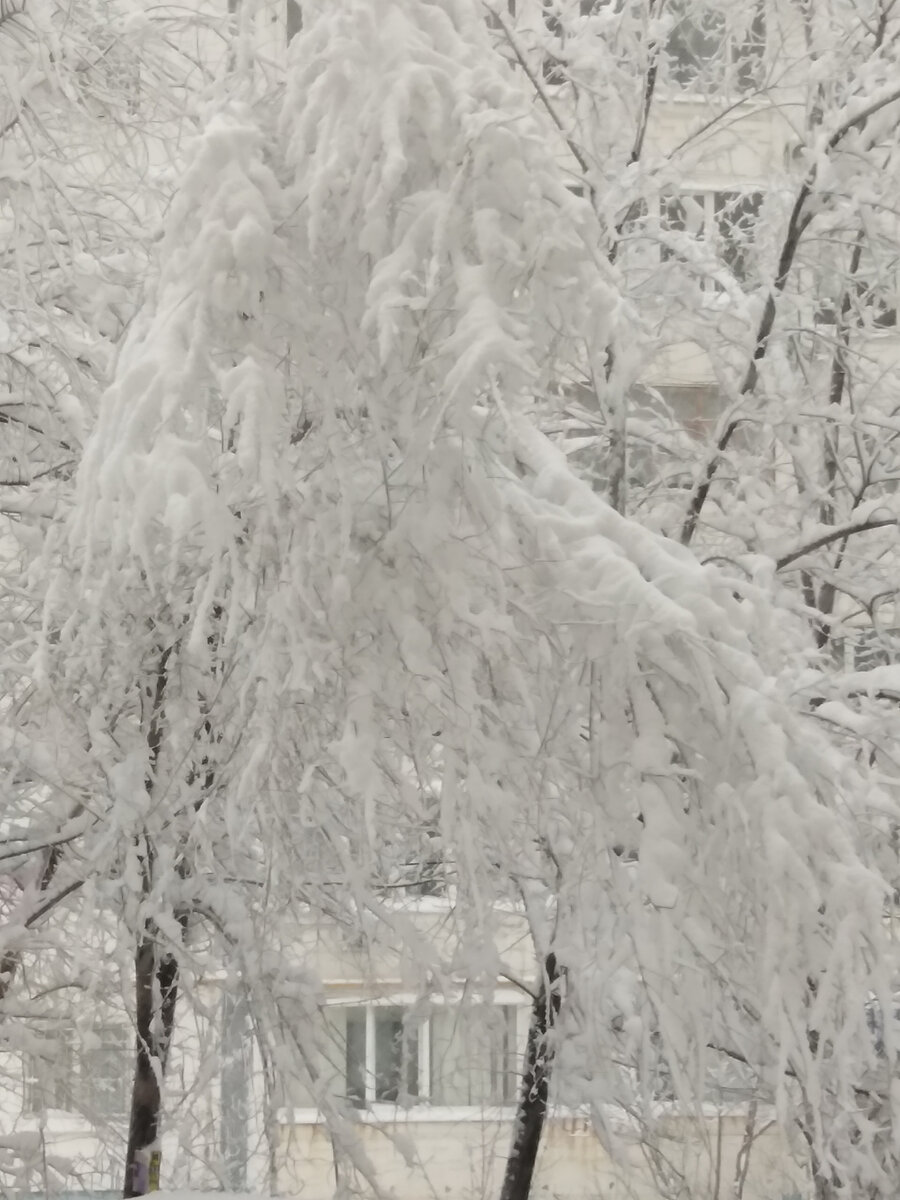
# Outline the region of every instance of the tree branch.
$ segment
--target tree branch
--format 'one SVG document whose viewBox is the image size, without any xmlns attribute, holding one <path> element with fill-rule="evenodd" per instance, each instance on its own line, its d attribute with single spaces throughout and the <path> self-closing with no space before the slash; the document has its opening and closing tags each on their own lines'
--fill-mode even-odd
<svg viewBox="0 0 900 1200">
<path fill-rule="evenodd" d="M 856 534 L 898 524 L 897 518 L 874 519 L 849 526 L 845 526 L 831 530 L 802 547 L 782 556 L 776 560 L 776 570 L 781 570 L 808 554 L 833 542 Z"/>
<path fill-rule="evenodd" d="M 563 123 L 550 99 L 541 83 L 526 61 L 508 26 L 507 22 L 498 17 L 503 34 L 519 65 L 525 74 L 549 117 L 562 135 L 569 150 L 578 164 L 593 197 L 594 187 L 588 182 L 589 165 L 582 150 L 566 131 Z"/>
<path fill-rule="evenodd" d="M 782 244 L 773 284 L 768 294 L 754 341 L 753 352 L 737 394 L 739 400 L 752 393 L 757 385 L 759 368 L 766 355 L 777 312 L 777 302 L 784 290 L 802 237 L 814 215 L 807 210 L 807 203 L 818 180 L 819 155 L 807 171 L 796 196 Z M 739 424 L 740 419 L 732 419 L 719 436 L 716 446 L 692 492 L 680 537 L 682 544 L 690 545 L 711 487 L 721 464 L 722 456 Z M 825 158 L 838 148 L 842 140 L 852 130 L 862 128 L 870 117 L 900 98 L 900 87 L 894 87 L 837 126 L 825 143 Z"/>
</svg>

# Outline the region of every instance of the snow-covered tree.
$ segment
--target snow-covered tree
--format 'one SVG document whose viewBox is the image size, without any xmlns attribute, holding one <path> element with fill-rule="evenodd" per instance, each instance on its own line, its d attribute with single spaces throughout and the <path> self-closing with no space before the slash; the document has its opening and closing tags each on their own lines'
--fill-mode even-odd
<svg viewBox="0 0 900 1200">
<path fill-rule="evenodd" d="M 891 739 L 897 683 L 889 663 L 894 660 L 896 528 L 894 414 L 898 226 L 893 201 L 896 166 L 896 14 L 891 4 L 758 5 L 653 3 L 619 6 L 559 3 L 498 6 L 494 22 L 498 46 L 528 80 L 573 181 L 599 212 L 601 252 L 621 270 L 622 286 L 640 317 L 590 354 L 578 347 L 559 378 L 580 448 L 572 459 L 589 459 L 597 486 L 619 507 L 762 586 L 804 621 L 784 639 L 771 630 L 761 650 L 831 734 L 856 744 L 877 785 L 897 775 Z M 896 877 L 896 835 L 893 820 L 859 820 L 858 834 L 893 884 Z M 691 349 L 702 362 L 702 387 L 641 388 L 666 374 L 653 366 Z M 820 1196 L 842 1186 L 841 1172 L 821 1163 L 815 1181 Z M 802 1109 L 798 1119 L 807 1140 L 811 1132 Z"/>
<path fill-rule="evenodd" d="M 580 36 L 546 51 L 563 26 L 532 25 L 536 49 L 469 0 L 346 0 L 304 6 L 280 116 L 245 103 L 222 104 L 190 152 L 142 309 L 132 323 L 80 466 L 71 520 L 54 530 L 47 556 L 55 565 L 36 676 L 91 793 L 91 821 L 77 844 L 136 951 L 140 1048 L 126 1194 L 145 1186 L 130 1168 L 157 1150 L 160 1097 L 179 988 L 203 924 L 216 957 L 242 977 L 266 1052 L 277 1069 L 310 1073 L 316 1033 L 300 1021 L 284 1044 L 284 971 L 270 955 L 301 911 L 366 932 L 365 912 L 397 937 L 410 935 L 377 892 L 410 844 L 427 833 L 454 884 L 454 955 L 419 944 L 423 996 L 457 970 L 489 987 L 500 969 L 493 934 L 497 905 L 520 905 L 534 940 L 534 1016 L 503 1200 L 527 1195 L 555 1056 L 577 1046 L 584 1071 L 571 1077 L 602 1132 L 607 1101 L 626 1103 L 649 1121 L 661 1067 L 682 1103 L 697 1104 L 710 1063 L 728 1056 L 769 1088 L 786 1123 L 799 1113 L 818 1184 L 885 1193 L 891 1113 L 864 1102 L 880 1064 L 869 1026 L 873 1000 L 889 1013 L 891 979 L 881 918 L 889 891 L 859 827 L 890 828 L 891 803 L 792 694 L 796 678 L 770 669 L 781 656 L 797 662 L 806 628 L 765 577 L 702 564 L 692 549 L 658 536 L 659 508 L 627 502 L 628 388 L 655 336 L 629 279 L 626 242 L 649 216 L 545 93 L 610 44 L 618 20 L 625 40 L 612 57 L 638 100 L 636 127 L 610 120 L 633 179 L 640 175 L 663 18 L 651 8 L 572 15 Z M 575 371 L 590 382 L 611 448 L 611 506 L 541 430 L 560 418 Z M 754 382 L 734 385 L 734 403 L 746 404 L 775 354 L 760 324 L 788 286 L 778 275 L 767 293 L 734 299 L 748 334 L 732 336 L 725 357 L 747 351 Z M 318 1089 L 340 1155 L 367 1174 L 345 1109 Z M 712 257 L 665 229 L 667 245 L 728 284 Z M 614 74 L 590 100 L 613 105 Z M 684 519 L 707 512 L 689 489 Z M 315 982 L 299 995 L 314 1010 Z"/>
<path fill-rule="evenodd" d="M 708 555 L 729 557 L 744 571 L 764 555 L 806 609 L 820 649 L 862 624 L 885 632 L 893 622 L 890 568 L 894 534 L 892 393 L 894 389 L 898 229 L 893 208 L 898 92 L 892 67 L 898 18 L 891 4 L 766 5 L 654 3 L 623 6 L 555 1 L 541 7 L 522 3 L 496 17 L 498 43 L 529 81 L 573 183 L 590 197 L 600 217 L 600 252 L 621 269 L 622 286 L 643 319 L 588 357 L 582 349 L 559 382 L 604 451 L 594 465 L 613 496 L 630 491 L 627 510 Z M 651 366 L 679 347 L 694 346 L 716 398 L 711 402 L 676 386 L 657 396 L 638 387 L 661 374 Z M 717 174 L 731 184 L 702 182 Z"/>
<path fill-rule="evenodd" d="M 35 690 L 35 644 L 39 640 L 47 579 L 38 557 L 46 529 L 66 517 L 77 467 L 122 337 L 138 310 L 158 228 L 177 180 L 187 145 L 222 74 L 234 32 L 217 12 L 90 0 L 65 5 L 5 3 L 0 7 L 0 249 L 0 383 L 0 514 L 0 635 L 2 639 L 3 732 L 0 755 L 5 786 L 0 839 L 3 903 L 0 921 L 0 1005 L 3 1011 L 1 1047 L 47 1076 L 71 1054 L 88 1054 L 106 997 L 110 1011 L 131 1007 L 122 995 L 121 958 L 110 954 L 104 883 L 85 853 L 85 836 L 103 816 L 93 803 L 96 780 L 85 758 L 83 731 L 55 717 L 55 697 Z M 23 1134 L 24 1159 L 4 1143 L 5 1183 L 23 1187 L 33 1159 L 47 1188 L 47 1156 L 40 1140 L 35 1154 Z M 23 1090 L 22 1071 L 9 1085 Z"/>
</svg>

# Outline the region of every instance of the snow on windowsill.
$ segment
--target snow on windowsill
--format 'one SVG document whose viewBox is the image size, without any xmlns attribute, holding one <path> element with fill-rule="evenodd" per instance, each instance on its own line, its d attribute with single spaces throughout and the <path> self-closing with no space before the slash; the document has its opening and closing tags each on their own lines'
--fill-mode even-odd
<svg viewBox="0 0 900 1200">
<path fill-rule="evenodd" d="M 457 907 L 456 888 L 450 888 L 442 895 L 416 895 L 404 894 L 404 888 L 398 886 L 388 894 L 379 898 L 380 907 L 387 911 L 394 911 L 419 915 L 446 915 L 455 911 Z M 521 916 L 525 911 L 520 902 L 500 899 L 493 904 L 493 912 L 515 916 Z M 314 906 L 308 906 L 301 919 L 314 923 L 320 919 Z"/>
<path fill-rule="evenodd" d="M 488 1107 L 457 1105 L 453 1106 L 421 1105 L 403 1108 L 390 1104 L 374 1104 L 370 1108 L 352 1110 L 361 1124 L 417 1124 L 515 1122 L 517 1109 L 515 1105 Z M 746 1118 L 750 1105 L 749 1101 L 734 1100 L 727 1103 L 704 1102 L 696 1109 L 687 1112 L 675 1101 L 657 1101 L 652 1107 L 652 1117 L 657 1120 L 714 1121 L 724 1118 Z M 276 1114 L 277 1124 L 284 1126 L 325 1125 L 325 1119 L 318 1109 L 310 1107 L 281 1108 Z M 583 1107 L 553 1106 L 547 1114 L 548 1123 L 575 1122 L 588 1127 L 591 1123 L 590 1111 Z M 614 1106 L 604 1106 L 605 1120 L 627 1127 L 643 1128 L 634 1116 Z M 757 1116 L 774 1121 L 775 1111 L 769 1106 L 760 1106 Z"/>
<path fill-rule="evenodd" d="M 692 106 L 707 109 L 712 106 L 724 111 L 732 109 L 759 112 L 771 107 L 771 98 L 765 90 L 731 91 L 731 92 L 711 90 L 707 92 L 665 84 L 660 89 L 660 97 L 668 103 L 673 103 L 679 106 Z"/>
<path fill-rule="evenodd" d="M 370 1108 L 354 1110 L 357 1118 L 362 1124 L 378 1124 L 391 1123 L 422 1124 L 499 1121 L 510 1122 L 515 1121 L 516 1109 L 514 1105 L 502 1107 L 418 1105 L 406 1108 L 390 1104 L 374 1104 Z M 280 1109 L 275 1116 L 279 1125 L 316 1125 L 326 1123 L 319 1109 L 307 1107 Z"/>
</svg>

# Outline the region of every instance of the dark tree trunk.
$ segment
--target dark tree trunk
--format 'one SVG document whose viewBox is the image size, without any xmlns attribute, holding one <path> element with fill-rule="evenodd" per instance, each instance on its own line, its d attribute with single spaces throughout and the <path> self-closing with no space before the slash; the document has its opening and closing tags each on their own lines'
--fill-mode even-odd
<svg viewBox="0 0 900 1200">
<path fill-rule="evenodd" d="M 125 1198 L 145 1195 L 159 1187 L 160 1149 L 158 1142 L 161 1112 L 161 1087 L 174 1021 L 177 996 L 178 962 L 172 954 L 163 952 L 155 923 L 149 918 L 144 918 L 134 960 L 136 1038 L 135 1043 L 135 1064 L 130 1111 L 123 1194 Z M 152 685 L 148 690 L 150 717 L 147 734 L 148 766 L 145 785 L 148 796 L 153 796 L 162 748 L 170 648 L 162 649 Z M 145 901 L 152 892 L 154 855 L 152 845 L 145 840 L 140 854 Z"/>
<path fill-rule="evenodd" d="M 138 947 L 135 958 L 136 1022 L 135 1067 L 132 1091 L 128 1142 L 126 1154 L 124 1197 L 142 1196 L 150 1190 L 150 1156 L 156 1148 L 161 1108 L 160 1076 L 154 1066 L 159 1054 L 154 1033 L 154 996 L 156 976 L 156 949 L 149 930 L 145 930 L 145 935 Z M 154 1174 L 158 1176 L 158 1158 Z"/>
<path fill-rule="evenodd" d="M 512 1146 L 507 1162 L 499 1200 L 528 1200 L 546 1114 L 554 1050 L 548 1036 L 555 1027 L 561 1004 L 560 987 L 563 973 L 554 954 L 550 952 L 543 963 L 543 976 L 533 1007 L 525 1054 L 523 1073 Z"/>
<path fill-rule="evenodd" d="M 302 12 L 299 0 L 285 0 L 286 34 L 286 40 L 288 44 L 302 29 Z"/>
<path fill-rule="evenodd" d="M 126 1200 L 158 1190 L 161 1160 L 160 1134 L 163 1084 L 175 1022 L 179 983 L 179 960 L 176 946 L 166 950 L 155 923 L 150 916 L 144 919 L 134 959 L 136 1027 L 135 1059 L 123 1195 Z M 145 783 L 148 796 L 153 797 L 163 745 L 169 661 L 174 647 L 161 648 L 155 676 L 147 690 L 150 714 L 147 732 L 148 767 Z M 145 836 L 141 853 L 144 901 L 152 895 L 155 852 L 152 844 Z M 203 755 L 197 774 L 190 773 L 191 784 L 202 774 L 204 788 L 193 807 L 196 814 L 213 784 L 214 775 L 207 755 Z M 181 842 L 174 867 L 182 880 L 189 878 L 190 870 L 185 841 Z M 173 912 L 183 940 L 191 913 L 188 907 L 179 906 Z M 210 742 L 216 741 L 208 718 L 202 728 Z M 230 11 L 236 11 L 238 0 L 229 0 Z M 215 608 L 217 619 L 222 610 Z"/>
<path fill-rule="evenodd" d="M 123 1196 L 127 1198 L 144 1195 L 158 1189 L 161 1155 L 159 1143 L 162 1098 L 161 1085 L 164 1077 L 176 1014 L 179 970 L 176 956 L 170 952 L 161 952 L 154 927 L 147 924 L 135 956 L 136 1021 L 135 1070 L 132 1092 Z M 183 929 L 187 920 L 187 913 L 179 913 L 178 920 Z"/>
</svg>

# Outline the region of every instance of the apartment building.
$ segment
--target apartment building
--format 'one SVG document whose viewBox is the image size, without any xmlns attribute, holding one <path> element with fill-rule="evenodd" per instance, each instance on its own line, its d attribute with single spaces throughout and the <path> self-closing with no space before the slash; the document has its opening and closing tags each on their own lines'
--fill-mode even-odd
<svg viewBox="0 0 900 1200">
<path fill-rule="evenodd" d="M 353 1127 L 354 1149 L 364 1157 L 379 1185 L 402 1200 L 430 1197 L 497 1197 L 514 1130 L 521 1064 L 531 1011 L 531 998 L 511 981 L 534 976 L 533 949 L 526 919 L 514 909 L 498 916 L 495 928 L 499 972 L 490 987 L 458 972 L 458 986 L 423 997 L 421 960 L 415 960 L 408 947 L 420 938 L 450 950 L 456 937 L 452 893 L 393 901 L 412 928 L 405 950 L 388 942 L 367 950 L 362 963 L 353 950 L 319 941 L 313 955 L 326 986 L 327 1003 L 323 1013 L 323 1067 L 333 1093 L 358 1106 L 359 1120 Z M 608 1106 L 605 1137 L 582 1099 L 594 1084 L 590 1070 L 561 1058 L 532 1194 L 542 1200 L 592 1200 L 599 1196 L 627 1196 L 642 1200 L 667 1194 L 714 1198 L 737 1193 L 751 1200 L 796 1197 L 805 1191 L 803 1159 L 785 1141 L 769 1113 L 761 1112 L 748 1124 L 748 1095 L 738 1087 L 711 1085 L 705 1106 L 687 1116 L 672 1099 L 658 1101 L 652 1135 L 634 1113 Z M 303 1088 L 293 1083 L 279 1114 L 278 1192 L 287 1196 L 331 1197 L 337 1181 L 366 1188 L 364 1173 L 349 1165 L 347 1153 Z"/>
<path fill-rule="evenodd" d="M 531 1011 L 530 996 L 513 982 L 533 975 L 533 949 L 526 919 L 513 908 L 494 916 L 497 979 L 453 971 L 440 987 L 428 988 L 419 947 L 428 944 L 445 963 L 456 955 L 465 936 L 455 924 L 453 891 L 419 896 L 413 886 L 385 900 L 384 928 L 370 939 L 344 936 L 315 915 L 291 929 L 291 955 L 302 978 L 322 981 L 318 1005 L 298 996 L 295 1014 L 286 1002 L 285 1059 L 274 1090 L 267 1093 L 247 1008 L 223 973 L 193 982 L 191 1012 L 185 1008 L 169 1073 L 169 1117 L 163 1145 L 165 1187 L 243 1191 L 327 1200 L 340 1188 L 366 1196 L 377 1187 L 401 1200 L 431 1196 L 457 1200 L 496 1197 L 514 1130 L 521 1064 Z M 591 1069 L 562 1057 L 532 1193 L 540 1200 L 584 1200 L 620 1196 L 651 1200 L 667 1195 L 718 1200 L 736 1193 L 746 1200 L 791 1200 L 806 1193 L 802 1153 L 788 1144 L 769 1111 L 736 1081 L 711 1081 L 703 1107 L 687 1113 L 662 1088 L 650 1120 L 609 1103 L 600 1113 L 583 1102 L 596 1083 Z M 130 1087 L 131 1034 L 125 1013 L 112 1004 L 76 1042 L 4 1062 L 3 1120 L 20 1160 L 20 1184 L 6 1183 L 12 1197 L 86 1194 L 109 1198 L 121 1187 L 121 1153 Z M 301 1029 L 305 1071 L 290 1052 Z"/>
</svg>

